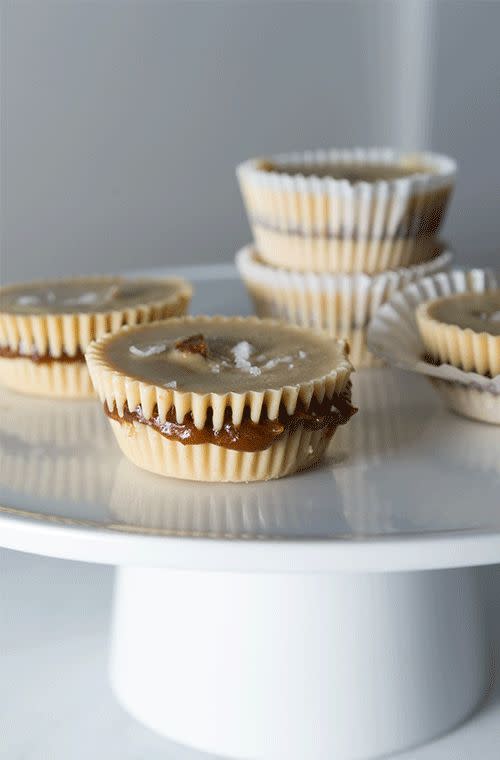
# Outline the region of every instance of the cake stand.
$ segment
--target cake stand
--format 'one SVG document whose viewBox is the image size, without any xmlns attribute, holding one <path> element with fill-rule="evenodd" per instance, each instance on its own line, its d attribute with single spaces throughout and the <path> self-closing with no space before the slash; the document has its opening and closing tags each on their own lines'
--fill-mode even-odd
<svg viewBox="0 0 500 760">
<path fill-rule="evenodd" d="M 500 562 L 500 428 L 455 418 L 442 407 L 425 379 L 386 369 L 356 372 L 353 391 L 361 412 L 336 434 L 330 453 L 318 468 L 280 481 L 244 485 L 200 484 L 164 479 L 141 471 L 121 457 L 98 402 L 53 402 L 0 392 L 0 542 L 5 547 L 56 557 L 117 565 L 110 678 L 119 701 L 140 721 L 173 740 L 228 757 L 299 760 L 374 758 L 423 742 L 452 728 L 474 711 L 485 696 L 491 679 L 492 664 L 475 567 Z M 193 312 L 246 313 L 250 307 L 232 266 L 215 266 L 180 272 L 195 281 Z"/>
</svg>

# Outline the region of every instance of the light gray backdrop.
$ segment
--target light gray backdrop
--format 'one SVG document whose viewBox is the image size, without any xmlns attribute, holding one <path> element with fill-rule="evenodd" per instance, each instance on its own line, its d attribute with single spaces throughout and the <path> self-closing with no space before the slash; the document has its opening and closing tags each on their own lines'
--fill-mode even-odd
<svg viewBox="0 0 500 760">
<path fill-rule="evenodd" d="M 264 2 L 208 0 L 201 2 L 18 2 L 3 0 L 1 19 L 1 135 L 0 277 L 4 282 L 46 275 L 111 271 L 129 267 L 227 260 L 250 237 L 233 172 L 238 160 L 269 151 L 360 144 L 390 144 L 432 148 L 453 154 L 460 162 L 459 183 L 445 232 L 458 250 L 460 260 L 480 263 L 500 261 L 500 98 L 500 3 L 409 0 L 405 2 Z"/>
</svg>

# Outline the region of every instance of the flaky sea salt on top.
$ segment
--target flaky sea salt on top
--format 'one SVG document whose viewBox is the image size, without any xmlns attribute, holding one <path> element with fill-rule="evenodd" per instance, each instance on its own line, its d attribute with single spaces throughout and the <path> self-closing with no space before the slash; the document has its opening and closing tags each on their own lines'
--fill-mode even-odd
<svg viewBox="0 0 500 760">
<path fill-rule="evenodd" d="M 22 306 L 32 305 L 36 305 L 40 304 L 41 300 L 39 296 L 35 295 L 21 295 L 16 299 L 16 303 Z"/>
<path fill-rule="evenodd" d="M 132 355 L 143 358 L 159 354 L 165 351 L 167 347 L 167 343 L 162 342 L 154 344 L 148 346 L 140 347 L 133 345 L 129 346 L 129 351 Z"/>
<path fill-rule="evenodd" d="M 234 363 L 237 368 L 250 374 L 256 376 L 261 374 L 261 370 L 258 366 L 254 365 L 250 362 L 250 356 L 255 350 L 253 346 L 246 341 L 239 341 L 231 350 L 234 357 Z"/>
<path fill-rule="evenodd" d="M 89 305 L 96 304 L 100 300 L 98 294 L 94 291 L 88 291 L 75 296 L 68 297 L 63 300 L 64 305 Z"/>
</svg>

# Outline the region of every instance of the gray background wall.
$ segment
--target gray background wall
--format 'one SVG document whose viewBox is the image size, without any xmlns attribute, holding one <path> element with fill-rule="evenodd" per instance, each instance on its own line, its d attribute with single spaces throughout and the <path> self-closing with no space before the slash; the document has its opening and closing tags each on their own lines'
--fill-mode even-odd
<svg viewBox="0 0 500 760">
<path fill-rule="evenodd" d="M 234 176 L 234 166 L 245 157 L 270 151 L 350 144 L 425 145 L 454 155 L 461 164 L 459 183 L 445 233 L 458 250 L 459 259 L 491 264 L 500 260 L 500 98 L 500 3 L 409 0 L 402 2 L 263 2 L 222 0 L 145 2 L 3 2 L 1 6 L 1 134 L 0 277 L 4 282 L 50 274 L 110 271 L 128 267 L 227 260 L 250 237 Z"/>
</svg>

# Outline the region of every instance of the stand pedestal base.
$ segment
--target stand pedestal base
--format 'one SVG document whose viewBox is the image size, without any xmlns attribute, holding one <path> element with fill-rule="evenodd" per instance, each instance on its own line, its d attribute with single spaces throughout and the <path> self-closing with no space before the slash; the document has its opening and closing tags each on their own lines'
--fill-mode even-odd
<svg viewBox="0 0 500 760">
<path fill-rule="evenodd" d="M 328 575 L 221 574 L 120 567 L 117 578 L 111 669 L 112 684 L 120 701 L 136 719 L 169 738 L 213 753 L 255 760 L 350 760 L 375 757 L 423 742 L 452 728 L 469 714 L 481 700 L 488 683 L 488 657 L 473 569 L 384 574 L 341 573 Z"/>
</svg>

